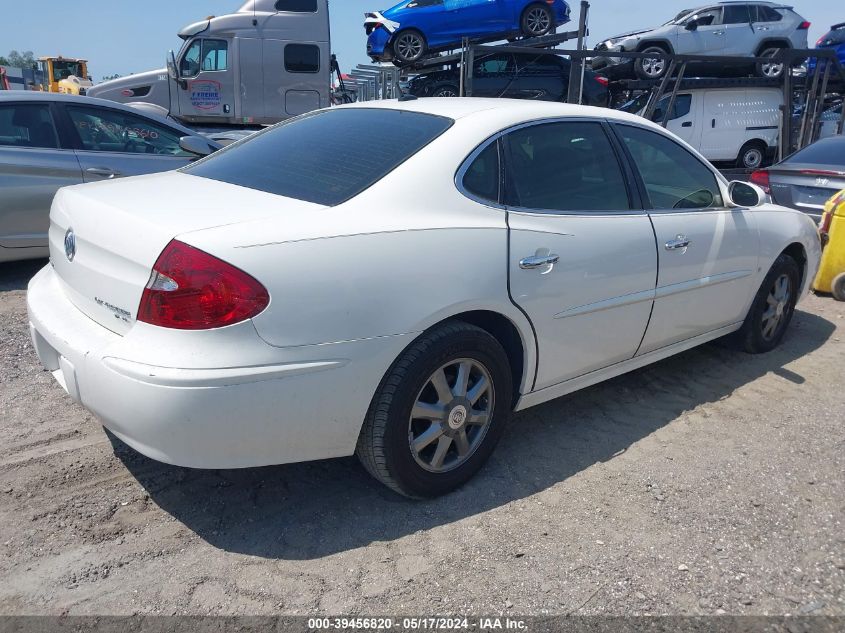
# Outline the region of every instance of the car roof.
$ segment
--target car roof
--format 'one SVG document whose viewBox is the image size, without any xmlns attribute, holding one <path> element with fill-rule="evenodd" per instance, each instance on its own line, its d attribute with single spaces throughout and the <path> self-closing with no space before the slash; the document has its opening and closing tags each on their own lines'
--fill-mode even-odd
<svg viewBox="0 0 845 633">
<path fill-rule="evenodd" d="M 457 120 L 469 118 L 485 113 L 504 115 L 510 119 L 526 121 L 547 118 L 570 118 L 585 117 L 641 123 L 645 121 L 642 117 L 607 108 L 541 101 L 494 98 L 478 98 L 474 97 L 454 98 L 423 97 L 404 101 L 392 100 L 369 101 L 340 106 L 331 109 L 350 108 L 369 108 L 401 110 L 447 117 Z"/>
<path fill-rule="evenodd" d="M 69 103 L 77 105 L 89 105 L 107 107 L 144 117 L 180 130 L 186 134 L 195 134 L 197 133 L 173 120 L 164 118 L 155 114 L 139 110 L 117 102 L 93 97 L 44 92 L 27 90 L 0 91 L 0 104 L 8 101 L 53 102 Z"/>
</svg>

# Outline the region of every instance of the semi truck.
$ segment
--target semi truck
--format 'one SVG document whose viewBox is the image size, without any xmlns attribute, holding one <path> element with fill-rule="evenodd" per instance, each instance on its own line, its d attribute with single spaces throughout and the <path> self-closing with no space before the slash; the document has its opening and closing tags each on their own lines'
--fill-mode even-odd
<svg viewBox="0 0 845 633">
<path fill-rule="evenodd" d="M 128 76 L 99 84 L 88 90 L 88 95 L 124 103 L 141 102 L 154 104 L 166 110 L 170 116 L 190 126 L 255 126 L 274 123 L 313 110 L 329 106 L 332 68 L 328 0 L 249 0 L 234 13 L 205 19 L 185 27 L 178 34 L 184 43 L 178 53 L 169 52 L 166 68 Z"/>
</svg>

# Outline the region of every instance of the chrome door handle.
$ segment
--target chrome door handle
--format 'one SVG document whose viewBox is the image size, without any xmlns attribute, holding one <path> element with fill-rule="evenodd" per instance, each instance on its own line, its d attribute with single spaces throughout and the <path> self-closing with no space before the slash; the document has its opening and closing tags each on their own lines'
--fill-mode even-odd
<svg viewBox="0 0 845 633">
<path fill-rule="evenodd" d="M 94 167 L 86 169 L 86 173 L 107 178 L 113 178 L 118 177 L 121 175 L 120 173 L 108 168 L 99 168 Z"/>
<path fill-rule="evenodd" d="M 521 259 L 519 263 L 521 269 L 527 270 L 540 268 L 546 266 L 550 266 L 558 263 L 560 258 L 559 255 L 553 254 L 542 256 L 532 256 Z"/>
<path fill-rule="evenodd" d="M 671 240 L 665 244 L 666 250 L 675 250 L 686 249 L 691 244 L 691 240 L 687 237 L 683 235 L 678 235 L 675 240 Z"/>
<path fill-rule="evenodd" d="M 725 31 L 717 31 L 712 33 L 714 34 L 712 35 L 720 36 L 725 35 Z"/>
</svg>

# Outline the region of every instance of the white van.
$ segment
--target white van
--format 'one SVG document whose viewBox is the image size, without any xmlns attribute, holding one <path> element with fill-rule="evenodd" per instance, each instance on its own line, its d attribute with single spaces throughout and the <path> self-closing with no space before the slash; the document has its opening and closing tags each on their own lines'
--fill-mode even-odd
<svg viewBox="0 0 845 633">
<path fill-rule="evenodd" d="M 780 136 L 781 108 L 783 101 L 782 92 L 777 88 L 709 88 L 679 91 L 667 128 L 683 139 L 713 162 L 731 161 L 741 168 L 756 169 L 776 153 Z M 666 94 L 658 103 L 651 120 L 661 123 L 672 96 Z"/>
</svg>

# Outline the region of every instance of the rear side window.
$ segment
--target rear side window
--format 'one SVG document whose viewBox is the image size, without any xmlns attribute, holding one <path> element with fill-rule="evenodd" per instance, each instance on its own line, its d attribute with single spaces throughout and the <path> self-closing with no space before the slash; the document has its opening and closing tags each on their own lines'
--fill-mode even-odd
<svg viewBox="0 0 845 633">
<path fill-rule="evenodd" d="M 562 67 L 561 63 L 555 56 L 549 55 L 520 55 L 518 59 L 520 75 L 562 75 Z"/>
<path fill-rule="evenodd" d="M 318 9 L 317 6 L 317 0 L 276 0 L 275 7 L 276 11 L 291 12 L 307 12 L 316 13 Z"/>
<path fill-rule="evenodd" d="M 493 142 L 486 147 L 475 159 L 468 168 L 464 175 L 462 184 L 465 191 L 481 199 L 495 203 L 499 201 L 500 187 L 500 166 L 498 146 L 498 142 Z"/>
<path fill-rule="evenodd" d="M 506 136 L 506 161 L 508 173 L 505 200 L 506 205 L 541 211 L 564 212 L 590 212 L 628 210 L 630 206 L 626 185 L 616 154 L 601 124 L 596 122 L 563 122 L 536 125 L 516 130 Z"/>
<path fill-rule="evenodd" d="M 834 165 L 845 169 L 845 137 L 833 137 L 821 140 L 793 154 L 783 161 L 784 164 L 795 164 L 800 163 L 820 165 Z"/>
<path fill-rule="evenodd" d="M 337 205 L 357 195 L 381 179 L 447 130 L 455 121 L 445 117 L 397 110 L 370 108 L 352 108 L 323 111 L 297 118 L 257 134 L 242 144 L 234 145 L 187 168 L 186 173 L 287 197 L 329 206 Z"/>
<path fill-rule="evenodd" d="M 766 6 L 756 5 L 756 17 L 755 22 L 775 22 L 783 20 L 783 15 L 774 9 Z M 752 12 L 754 12 L 754 7 L 752 7 Z"/>
<path fill-rule="evenodd" d="M 486 75 L 513 74 L 515 67 L 513 55 L 495 55 L 491 56 L 485 55 L 475 60 L 474 69 L 474 75 Z"/>
<path fill-rule="evenodd" d="M 285 67 L 288 72 L 293 73 L 317 73 L 320 69 L 320 49 L 317 45 L 303 44 L 289 44 L 285 46 Z"/>
<path fill-rule="evenodd" d="M 727 5 L 724 7 L 723 24 L 748 24 L 750 21 L 749 5 Z"/>
<path fill-rule="evenodd" d="M 48 105 L 40 104 L 13 104 L 0 106 L 0 146 L 6 146 L 26 148 L 38 148 L 57 149 L 59 145 L 55 126 Z"/>
<path fill-rule="evenodd" d="M 641 176 L 653 209 L 660 210 L 702 209 L 723 206 L 721 193 L 716 177 L 708 167 L 682 146 L 663 135 L 643 128 L 620 124 L 618 128 Z"/>
</svg>

